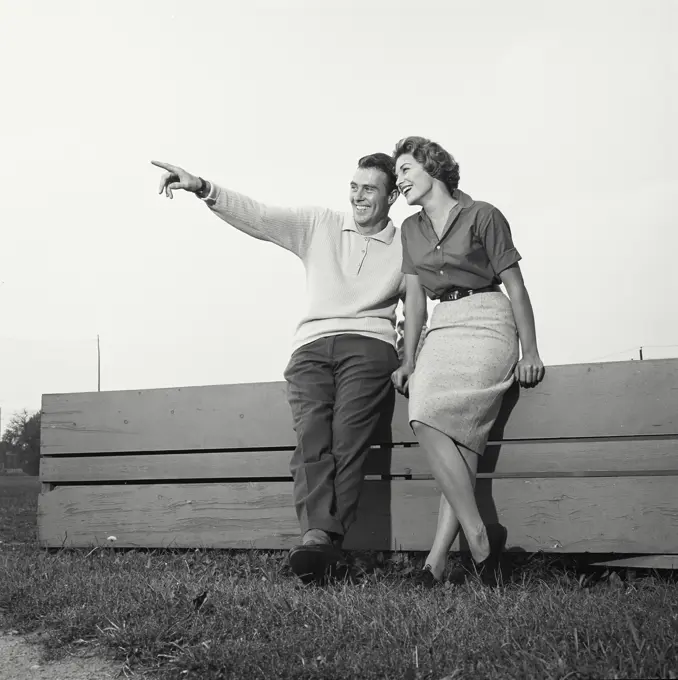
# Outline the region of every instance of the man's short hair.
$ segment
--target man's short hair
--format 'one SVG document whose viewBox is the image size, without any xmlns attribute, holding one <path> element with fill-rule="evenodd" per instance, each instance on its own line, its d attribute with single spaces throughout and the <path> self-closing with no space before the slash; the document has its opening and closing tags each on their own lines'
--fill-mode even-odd
<svg viewBox="0 0 678 680">
<path fill-rule="evenodd" d="M 395 160 L 385 153 L 378 152 L 360 158 L 358 162 L 358 167 L 366 169 L 375 168 L 384 173 L 387 179 L 386 183 L 387 193 L 389 194 L 396 189 Z"/>
<path fill-rule="evenodd" d="M 400 140 L 397 144 L 393 156 L 394 164 L 401 155 L 409 154 L 422 165 L 425 171 L 431 176 L 443 182 L 451 193 L 458 188 L 460 177 L 459 165 L 450 153 L 437 143 L 421 136 L 410 136 Z"/>
</svg>

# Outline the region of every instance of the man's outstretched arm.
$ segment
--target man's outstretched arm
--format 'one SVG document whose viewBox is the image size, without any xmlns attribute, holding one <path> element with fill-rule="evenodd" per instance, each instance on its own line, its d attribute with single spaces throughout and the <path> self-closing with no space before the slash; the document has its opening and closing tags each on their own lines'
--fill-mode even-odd
<svg viewBox="0 0 678 680">
<path fill-rule="evenodd" d="M 258 239 L 272 242 L 294 253 L 303 258 L 307 251 L 313 230 L 323 212 L 322 209 L 306 208 L 289 209 L 267 206 L 239 193 L 216 186 L 192 174 L 177 166 L 157 161 L 151 161 L 152 164 L 165 170 L 160 182 L 159 193 L 164 193 L 168 198 L 173 199 L 173 191 L 182 190 L 192 193 L 203 199 L 211 210 L 222 219 L 236 228 Z"/>
</svg>

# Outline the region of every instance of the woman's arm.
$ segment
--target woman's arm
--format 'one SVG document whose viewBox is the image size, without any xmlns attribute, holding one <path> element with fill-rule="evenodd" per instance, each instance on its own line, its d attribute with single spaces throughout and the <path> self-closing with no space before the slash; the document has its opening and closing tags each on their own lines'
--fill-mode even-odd
<svg viewBox="0 0 678 680">
<path fill-rule="evenodd" d="M 533 308 L 522 275 L 519 265 L 516 263 L 500 273 L 500 278 L 505 286 L 510 299 L 519 336 L 522 352 L 522 356 L 516 367 L 515 372 L 516 379 L 524 386 L 534 386 L 543 379 L 545 369 L 538 352 Z"/>
<path fill-rule="evenodd" d="M 408 380 L 414 369 L 417 350 L 422 330 L 427 316 L 426 296 L 417 274 L 405 274 L 406 288 L 404 310 L 405 321 L 404 326 L 404 346 L 401 367 L 394 372 L 392 377 L 394 384 L 399 391 L 406 393 Z"/>
<path fill-rule="evenodd" d="M 416 354 L 422 330 L 427 316 L 426 295 L 417 275 L 406 274 L 406 295 L 404 307 L 405 322 L 404 327 L 404 349 L 403 364 L 410 366 L 414 369 Z"/>
</svg>

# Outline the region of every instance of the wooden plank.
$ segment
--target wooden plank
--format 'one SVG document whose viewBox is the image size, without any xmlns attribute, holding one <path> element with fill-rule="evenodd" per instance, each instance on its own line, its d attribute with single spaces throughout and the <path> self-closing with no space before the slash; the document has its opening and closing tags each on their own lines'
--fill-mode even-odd
<svg viewBox="0 0 678 680">
<path fill-rule="evenodd" d="M 48 456 L 41 458 L 40 481 L 55 483 L 155 480 L 244 479 L 289 478 L 290 451 L 280 451 L 244 451 L 86 456 L 82 457 Z M 507 475 L 578 475 L 585 476 L 595 473 L 615 473 L 632 474 L 672 472 L 678 475 L 678 439 L 651 438 L 639 440 L 526 442 L 489 446 L 481 460 L 480 473 L 498 476 Z M 420 447 L 395 448 L 386 450 L 371 450 L 365 468 L 365 475 L 421 476 L 431 474 L 427 457 Z"/>
<path fill-rule="evenodd" d="M 644 555 L 592 563 L 592 566 L 598 566 L 624 568 L 657 569 L 669 569 L 671 570 L 678 569 L 678 554 L 669 555 Z"/>
<path fill-rule="evenodd" d="M 54 395 L 44 395 L 41 437 L 43 454 L 203 450 L 294 447 L 295 440 L 283 382 Z M 548 439 L 642 435 L 678 435 L 678 359 L 656 360 L 574 365 L 548 367 L 546 379 L 536 388 L 519 391 L 517 386 L 509 392 L 492 436 L 493 440 Z M 415 442 L 407 420 L 407 400 L 399 396 L 390 432 L 382 430 L 379 441 Z"/>
<path fill-rule="evenodd" d="M 547 378 L 535 388 L 520 391 L 519 400 L 517 386 L 506 395 L 504 405 L 491 436 L 492 440 L 553 439 L 577 437 L 603 437 L 677 435 L 678 429 L 678 359 L 571 365 L 547 368 Z"/>
<path fill-rule="evenodd" d="M 112 534 L 118 547 L 290 548 L 298 539 L 298 527 L 293 507 L 290 482 L 263 482 L 259 483 L 140 484 L 84 486 L 59 486 L 39 498 L 38 517 L 39 539 L 45 546 L 87 546 L 106 543 Z M 509 529 L 508 548 L 519 551 L 629 553 L 678 553 L 676 476 L 652 477 L 479 480 L 478 485 L 479 507 L 486 522 L 499 521 Z M 348 548 L 427 550 L 433 538 L 440 494 L 434 481 L 366 482 L 358 520 L 346 542 Z"/>
<path fill-rule="evenodd" d="M 117 391 L 43 396 L 41 427 L 41 450 L 42 454 L 196 450 L 232 448 L 237 449 L 263 447 L 275 448 L 296 445 L 283 382 L 218 386 L 187 387 L 138 391 Z M 266 427 L 262 427 L 262 414 L 265 414 Z"/>
</svg>

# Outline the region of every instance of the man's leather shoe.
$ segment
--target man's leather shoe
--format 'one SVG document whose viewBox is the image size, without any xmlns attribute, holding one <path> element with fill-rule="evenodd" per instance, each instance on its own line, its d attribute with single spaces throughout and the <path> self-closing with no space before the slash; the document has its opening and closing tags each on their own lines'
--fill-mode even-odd
<svg viewBox="0 0 678 680">
<path fill-rule="evenodd" d="M 289 564 L 294 574 L 300 578 L 303 583 L 322 582 L 327 575 L 328 571 L 342 561 L 342 553 L 332 543 L 312 543 L 295 546 L 289 553 Z"/>
</svg>

